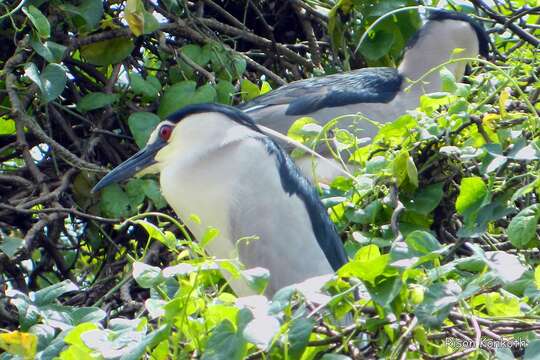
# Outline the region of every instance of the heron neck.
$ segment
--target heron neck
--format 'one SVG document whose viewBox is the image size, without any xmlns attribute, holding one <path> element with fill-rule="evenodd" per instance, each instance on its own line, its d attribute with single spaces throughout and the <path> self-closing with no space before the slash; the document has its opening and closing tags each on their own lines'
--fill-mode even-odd
<svg viewBox="0 0 540 360">
<path fill-rule="evenodd" d="M 467 23 L 463 21 L 451 20 L 445 20 L 443 21 L 430 21 L 420 30 L 415 39 L 406 51 L 402 61 L 398 69 L 399 73 L 406 79 L 415 81 L 419 79 L 430 70 L 444 63 L 453 58 L 476 57 L 479 51 L 478 40 L 473 28 Z M 440 91 L 440 82 L 439 71 L 437 71 L 422 79 L 424 92 L 433 92 Z M 461 81 L 465 71 L 466 61 L 454 63 L 446 66 L 454 75 L 457 81 Z M 455 53 L 455 49 L 462 49 L 460 53 Z M 406 81 L 403 86 L 408 86 Z"/>
</svg>

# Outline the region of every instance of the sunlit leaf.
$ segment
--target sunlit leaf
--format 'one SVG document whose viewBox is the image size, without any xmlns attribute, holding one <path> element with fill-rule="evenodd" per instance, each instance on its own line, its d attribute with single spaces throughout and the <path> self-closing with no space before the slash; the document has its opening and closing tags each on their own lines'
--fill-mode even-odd
<svg viewBox="0 0 540 360">
<path fill-rule="evenodd" d="M 459 214 L 465 215 L 473 211 L 478 209 L 482 204 L 488 194 L 486 185 L 480 177 L 471 177 L 467 178 L 463 178 L 460 185 L 460 192 L 456 201 L 456 209 Z"/>
<path fill-rule="evenodd" d="M 16 331 L 8 333 L 0 333 L 0 348 L 9 353 L 15 355 L 17 355 L 29 360 L 33 359 L 36 353 L 38 340 L 37 336 L 33 334 Z"/>
</svg>

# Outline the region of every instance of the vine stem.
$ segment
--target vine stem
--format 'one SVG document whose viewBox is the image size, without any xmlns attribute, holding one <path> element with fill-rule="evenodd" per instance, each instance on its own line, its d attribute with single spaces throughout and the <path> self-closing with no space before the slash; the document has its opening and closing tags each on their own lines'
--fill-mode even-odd
<svg viewBox="0 0 540 360">
<path fill-rule="evenodd" d="M 1 16 L 0 15 L 0 20 L 5 18 L 9 16 L 9 17 L 22 8 L 26 2 L 26 0 L 21 0 L 19 4 L 13 9 L 5 14 Z"/>
</svg>

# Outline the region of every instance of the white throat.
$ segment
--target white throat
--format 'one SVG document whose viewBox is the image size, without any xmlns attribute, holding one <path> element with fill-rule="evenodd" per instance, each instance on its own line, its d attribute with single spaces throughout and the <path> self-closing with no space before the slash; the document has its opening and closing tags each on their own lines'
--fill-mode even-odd
<svg viewBox="0 0 540 360">
<path fill-rule="evenodd" d="M 441 21 L 431 21 L 426 24 L 422 30 L 416 43 L 405 52 L 403 59 L 398 69 L 405 79 L 416 80 L 433 68 L 453 58 L 477 57 L 479 50 L 479 44 L 477 35 L 472 26 L 468 23 L 464 21 L 454 20 L 445 20 Z M 440 91 L 440 81 L 438 70 L 423 80 L 429 83 L 422 86 L 425 92 L 433 92 Z M 457 81 L 461 80 L 465 72 L 466 62 L 464 61 L 448 65 L 447 67 L 454 75 Z M 455 55 L 454 49 L 464 49 Z M 403 86 L 407 87 L 409 82 L 405 81 Z"/>
</svg>

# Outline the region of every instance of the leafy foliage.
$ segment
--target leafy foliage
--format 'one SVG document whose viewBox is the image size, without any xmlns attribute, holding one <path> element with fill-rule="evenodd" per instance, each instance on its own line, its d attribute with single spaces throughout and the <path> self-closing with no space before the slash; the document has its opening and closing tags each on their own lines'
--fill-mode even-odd
<svg viewBox="0 0 540 360">
<path fill-rule="evenodd" d="M 499 25 L 492 31 L 496 60 L 476 62 L 465 84 L 458 83 L 444 66 L 431 70 L 441 75 L 442 92 L 421 96 L 419 108 L 382 127 L 369 145 L 348 129 L 328 129 L 307 118 L 297 120 L 288 133 L 293 139 L 314 147 L 331 133 L 346 166 L 356 169 L 353 178 L 338 178 L 330 185 L 320 185 L 321 197 L 343 239 L 350 259 L 325 286 L 328 295 L 318 307 L 300 285 L 279 290 L 270 300 L 263 296 L 236 298 L 221 274 L 243 278 L 261 293 L 271 275 L 263 268 L 242 269 L 235 259 L 212 259 L 204 250 L 220 231 L 211 227 L 197 243 L 166 206 L 156 178 L 148 177 L 110 186 L 96 195 L 89 192 L 105 168 L 114 166 L 144 145 L 159 119 L 189 104 L 207 102 L 235 104 L 255 97 L 292 80 L 367 66 L 396 66 L 406 42 L 420 26 L 419 11 L 405 10 L 378 20 L 390 12 L 417 3 L 412 1 L 376 0 L 261 2 L 102 1 L 98 0 L 59 1 L 2 2 L 0 106 L 0 293 L 0 359 L 165 359 L 174 358 L 231 359 L 313 359 L 458 357 L 537 358 L 540 269 L 537 258 L 540 186 L 538 8 L 535 0 L 506 0 L 493 9 L 479 0 L 459 9 L 468 12 L 480 11 Z M 490 346 L 495 339 L 509 346 Z"/>
</svg>

